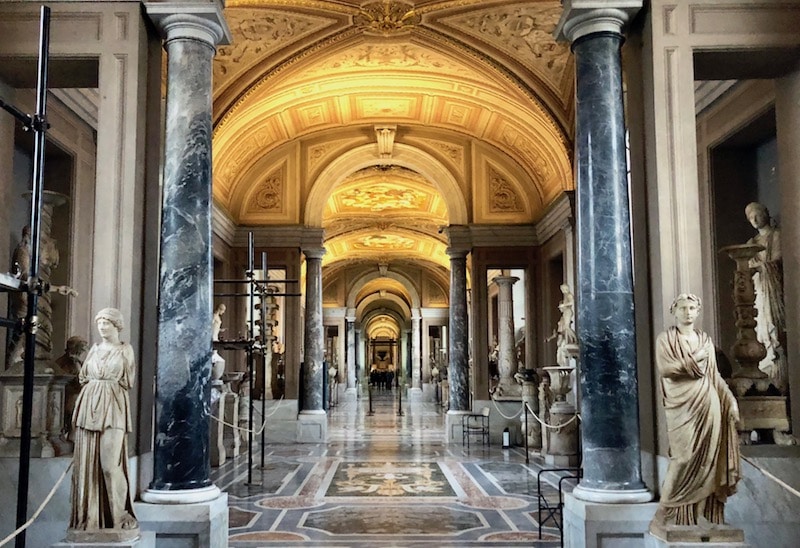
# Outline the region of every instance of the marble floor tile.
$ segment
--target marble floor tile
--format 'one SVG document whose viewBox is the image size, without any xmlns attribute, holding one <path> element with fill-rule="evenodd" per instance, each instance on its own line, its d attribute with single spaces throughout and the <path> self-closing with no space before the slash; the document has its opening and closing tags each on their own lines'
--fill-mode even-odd
<svg viewBox="0 0 800 548">
<path fill-rule="evenodd" d="M 329 411 L 328 444 L 265 444 L 265 469 L 260 469 L 260 452 L 252 459 L 254 468 L 249 472 L 246 452 L 213 470 L 212 480 L 229 495 L 230 547 L 387 547 L 559 546 L 559 533 L 551 519 L 543 524 L 541 538 L 538 524 L 537 473 L 542 467 L 541 459 L 532 452 L 527 465 L 523 448 L 502 449 L 494 446 L 468 452 L 460 445 L 447 445 L 444 440 L 445 413 L 436 404 L 403 401 L 400 414 L 396 390 L 373 391 L 371 416 L 366 395 L 355 402 L 344 402 Z M 540 488 L 550 502 L 558 500 L 556 475 L 547 473 Z M 260 444 L 254 444 L 254 451 L 260 451 Z"/>
</svg>

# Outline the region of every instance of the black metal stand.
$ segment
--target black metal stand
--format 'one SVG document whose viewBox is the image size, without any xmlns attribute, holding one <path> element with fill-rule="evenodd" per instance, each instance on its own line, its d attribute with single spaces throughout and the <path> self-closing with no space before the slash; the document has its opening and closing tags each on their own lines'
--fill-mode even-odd
<svg viewBox="0 0 800 548">
<path fill-rule="evenodd" d="M 402 400 L 403 386 L 401 385 L 399 386 L 398 387 L 398 404 L 397 415 L 399 416 L 403 416 L 402 404 Z"/>
<path fill-rule="evenodd" d="M 298 280 L 269 280 L 267 258 L 266 252 L 262 252 L 261 267 L 267 280 L 257 280 L 255 276 L 254 237 L 251 231 L 248 236 L 248 268 L 243 279 L 226 279 L 214 280 L 214 284 L 245 283 L 248 288 L 247 292 L 231 292 L 215 293 L 214 297 L 248 297 L 249 310 L 248 334 L 246 339 L 238 341 L 219 341 L 214 344 L 220 348 L 239 349 L 244 348 L 247 354 L 247 369 L 250 400 L 248 408 L 249 427 L 248 432 L 248 470 L 247 485 L 262 485 L 253 481 L 253 429 L 255 404 L 253 398 L 255 386 L 255 354 L 260 352 L 261 358 L 262 372 L 266 372 L 266 353 L 264 349 L 263 331 L 265 327 L 267 319 L 264 315 L 266 297 L 298 297 L 301 293 L 278 293 L 269 289 L 269 284 L 279 284 L 298 283 Z M 262 427 L 266 417 L 266 376 L 261 374 L 261 407 Z M 259 308 L 262 334 L 259 341 L 255 335 L 255 324 L 256 298 L 260 299 Z M 261 460 L 260 465 L 262 470 L 265 466 L 265 429 L 262 428 L 260 438 Z"/>
<path fill-rule="evenodd" d="M 542 527 L 545 522 L 552 520 L 558 529 L 561 535 L 561 545 L 563 548 L 563 482 L 568 481 L 581 480 L 583 471 L 582 468 L 553 468 L 551 469 L 542 469 L 537 474 L 538 523 L 538 530 L 539 538 L 542 539 Z M 541 488 L 542 484 L 542 474 L 551 472 L 554 473 L 567 473 L 560 477 L 558 483 L 558 502 L 554 505 L 547 499 Z M 546 515 L 542 518 L 543 511 Z"/>
<path fill-rule="evenodd" d="M 42 6 L 40 12 L 40 33 L 35 115 L 31 116 L 0 100 L 0 106 L 22 123 L 26 130 L 34 132 L 34 148 L 30 218 L 31 236 L 30 265 L 28 273 L 20 273 L 20 277 L 27 274 L 27 280 L 3 279 L 2 289 L 6 291 L 25 291 L 27 295 L 27 309 L 24 322 L 25 338 L 23 391 L 21 415 L 21 435 L 16 516 L 16 527 L 21 527 L 27 520 L 27 511 L 29 480 L 34 377 L 35 345 L 38 326 L 38 297 L 45 290 L 39 277 L 39 264 L 42 198 L 43 194 L 46 133 L 48 126 L 46 119 L 46 108 L 50 29 L 50 8 Z M 15 538 L 16 548 L 24 548 L 26 543 L 26 533 L 23 529 Z M 2 325 L 6 327 L 17 327 L 17 322 L 3 317 Z"/>
</svg>

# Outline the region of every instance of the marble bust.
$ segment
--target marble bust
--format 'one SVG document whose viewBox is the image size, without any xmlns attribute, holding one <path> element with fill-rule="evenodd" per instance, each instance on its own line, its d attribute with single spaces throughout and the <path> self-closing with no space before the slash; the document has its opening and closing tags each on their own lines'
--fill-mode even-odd
<svg viewBox="0 0 800 548">
<path fill-rule="evenodd" d="M 735 492 L 740 476 L 740 459 L 737 426 L 739 419 L 738 403 L 717 369 L 715 346 L 709 336 L 694 326 L 702 305 L 697 295 L 683 293 L 675 299 L 670 308 L 676 324 L 659 335 L 656 342 L 656 363 L 666 418 L 670 457 L 667 472 L 662 486 L 659 507 L 650 525 L 651 534 L 666 541 L 676 527 L 689 534 L 696 530 L 706 536 L 724 528 L 724 509 L 727 498 Z"/>
<path fill-rule="evenodd" d="M 758 252 L 749 265 L 754 269 L 753 280 L 756 295 L 755 306 L 758 313 L 756 317 L 756 337 L 765 347 L 767 355 L 759 364 L 759 368 L 769 376 L 773 383 L 781 392 L 786 393 L 788 384 L 788 369 L 785 351 L 785 325 L 782 256 L 781 252 L 780 231 L 771 218 L 768 209 L 758 202 L 750 202 L 745 209 L 747 219 L 757 232 L 747 243 L 761 245 L 764 249 Z"/>
</svg>

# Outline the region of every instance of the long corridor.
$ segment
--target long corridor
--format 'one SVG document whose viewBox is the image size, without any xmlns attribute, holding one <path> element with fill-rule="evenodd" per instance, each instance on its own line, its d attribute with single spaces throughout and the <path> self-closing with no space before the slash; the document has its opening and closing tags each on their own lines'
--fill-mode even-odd
<svg viewBox="0 0 800 548">
<path fill-rule="evenodd" d="M 525 464 L 524 448 L 483 447 L 474 441 L 469 451 L 463 446 L 443 443 L 444 413 L 435 403 L 403 403 L 401 416 L 396 390 L 373 390 L 371 416 L 367 393 L 356 402 L 341 402 L 329 412 L 329 444 L 279 445 L 266 443 L 263 471 L 259 453 L 253 460 L 252 484 L 248 484 L 247 452 L 214 470 L 212 480 L 229 494 L 231 547 L 282 546 L 414 547 L 421 546 L 559 546 L 559 536 L 552 520 L 546 521 L 541 540 L 538 532 L 537 473 L 541 468 L 538 458 L 531 455 L 530 464 Z M 549 483 L 541 487 L 551 502 L 559 500 L 557 490 Z M 542 477 L 557 485 L 558 478 L 549 472 Z"/>
</svg>

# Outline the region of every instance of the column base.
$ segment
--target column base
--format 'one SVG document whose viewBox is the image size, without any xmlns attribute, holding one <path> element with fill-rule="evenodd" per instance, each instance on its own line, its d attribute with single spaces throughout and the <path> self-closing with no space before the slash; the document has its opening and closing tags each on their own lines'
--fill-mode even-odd
<svg viewBox="0 0 800 548">
<path fill-rule="evenodd" d="M 566 493 L 563 511 L 563 538 L 565 547 L 576 547 L 597 548 L 604 546 L 627 547 L 642 546 L 648 533 L 649 525 L 658 507 L 658 503 L 652 502 L 634 504 L 624 503 L 601 503 L 582 500 L 570 493 Z"/>
<path fill-rule="evenodd" d="M 352 402 L 358 401 L 357 400 L 358 396 L 358 392 L 357 388 L 353 387 L 351 388 L 347 388 L 345 391 L 345 401 Z"/>
<path fill-rule="evenodd" d="M 423 401 L 423 393 L 422 389 L 418 387 L 413 389 L 413 387 L 408 390 L 408 398 L 409 402 L 417 403 Z"/>
<path fill-rule="evenodd" d="M 304 410 L 298 415 L 296 435 L 296 443 L 323 443 L 327 442 L 328 435 L 327 428 L 327 415 L 324 410 L 316 410 L 308 411 Z"/>
<path fill-rule="evenodd" d="M 653 493 L 646 489 L 626 490 L 607 490 L 588 488 L 579 484 L 571 493 L 577 498 L 584 501 L 605 504 L 639 504 L 649 502 L 653 500 Z"/>
<path fill-rule="evenodd" d="M 144 502 L 159 505 L 182 504 L 190 504 L 208 502 L 217 499 L 221 493 L 220 489 L 216 485 L 212 485 L 207 487 L 195 489 L 173 490 L 164 490 L 148 489 L 142 492 L 141 497 Z"/>
<path fill-rule="evenodd" d="M 228 546 L 229 523 L 228 518 L 228 493 L 221 493 L 216 499 L 204 502 L 189 504 L 154 504 L 146 502 L 134 502 L 134 509 L 143 533 L 155 534 L 156 544 L 168 542 L 170 546 L 177 548 L 201 546 L 211 548 L 223 548 Z"/>
<path fill-rule="evenodd" d="M 462 417 L 472 412 L 468 410 L 448 410 L 446 416 L 445 442 L 449 444 L 458 444 L 463 443 L 462 424 Z"/>
<path fill-rule="evenodd" d="M 544 454 L 545 464 L 549 466 L 558 467 L 577 467 L 579 460 L 579 455 L 558 455 Z"/>
</svg>

